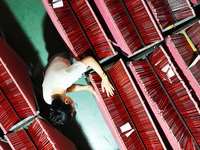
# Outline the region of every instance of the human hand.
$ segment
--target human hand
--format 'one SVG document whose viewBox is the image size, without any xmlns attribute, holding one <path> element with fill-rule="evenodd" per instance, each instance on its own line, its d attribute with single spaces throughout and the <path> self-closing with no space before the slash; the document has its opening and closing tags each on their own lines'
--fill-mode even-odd
<svg viewBox="0 0 200 150">
<path fill-rule="evenodd" d="M 114 91 L 114 89 L 109 80 L 108 81 L 108 77 L 105 75 L 102 79 L 101 83 L 101 87 L 103 92 L 106 91 L 108 97 L 115 95 L 114 94 L 113 89 Z"/>
</svg>

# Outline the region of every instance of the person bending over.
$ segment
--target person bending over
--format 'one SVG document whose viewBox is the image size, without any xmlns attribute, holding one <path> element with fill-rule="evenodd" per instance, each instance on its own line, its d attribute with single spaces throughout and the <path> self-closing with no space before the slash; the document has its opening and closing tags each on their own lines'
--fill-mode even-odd
<svg viewBox="0 0 200 150">
<path fill-rule="evenodd" d="M 82 74 L 86 71 L 87 67 L 91 67 L 94 71 L 98 73 L 102 79 L 101 83 L 101 87 L 103 92 L 106 91 L 108 97 L 113 95 L 113 87 L 109 81 L 108 78 L 100 66 L 93 57 L 89 56 L 86 57 L 79 61 L 77 61 L 73 64 L 71 66 L 70 58 L 68 53 L 60 53 L 51 58 L 51 59 L 45 67 L 43 71 L 43 74 L 44 78 L 42 86 L 43 92 L 43 97 L 46 103 L 50 105 L 50 109 L 49 118 L 50 120 L 54 125 L 59 124 L 63 125 L 68 122 L 74 119 L 76 113 L 73 100 L 68 96 L 65 95 L 66 93 L 84 90 L 88 90 L 89 91 L 96 96 L 96 94 L 92 86 L 90 85 L 84 85 L 72 84 L 76 81 L 80 78 L 81 78 Z"/>
</svg>

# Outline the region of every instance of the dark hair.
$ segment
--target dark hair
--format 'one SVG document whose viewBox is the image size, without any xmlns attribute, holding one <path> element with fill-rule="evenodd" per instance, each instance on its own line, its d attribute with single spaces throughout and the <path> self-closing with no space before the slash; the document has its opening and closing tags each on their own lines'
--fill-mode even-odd
<svg viewBox="0 0 200 150">
<path fill-rule="evenodd" d="M 52 102 L 52 104 L 50 108 L 49 118 L 51 122 L 55 125 L 56 125 L 58 124 L 63 125 L 68 122 L 74 119 L 76 114 L 76 112 L 72 112 L 73 110 L 72 106 L 70 105 L 72 104 L 66 104 L 62 101 L 60 97 L 57 96 Z"/>
</svg>

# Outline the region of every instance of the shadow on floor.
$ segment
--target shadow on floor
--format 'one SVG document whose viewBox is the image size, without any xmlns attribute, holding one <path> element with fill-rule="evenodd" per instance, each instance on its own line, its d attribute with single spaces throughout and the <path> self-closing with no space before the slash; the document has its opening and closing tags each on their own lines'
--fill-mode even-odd
<svg viewBox="0 0 200 150">
<path fill-rule="evenodd" d="M 48 51 L 49 55 L 48 60 L 54 55 L 58 53 L 69 51 L 68 47 L 67 47 L 62 39 L 59 34 L 52 22 L 47 13 L 44 18 L 43 27 L 43 33 L 45 42 L 46 50 Z"/>
<path fill-rule="evenodd" d="M 41 69 L 42 67 L 41 61 L 39 59 L 37 51 L 34 48 L 31 44 L 28 38 L 19 24 L 16 20 L 12 13 L 9 9 L 6 3 L 2 0 L 1 2 L 0 0 L 0 28 L 2 28 L 5 35 L 6 39 L 7 42 L 26 63 L 29 68 L 30 72 L 33 73 L 37 69 L 37 73 L 39 68 Z M 42 81 L 42 77 L 41 74 L 37 74 L 37 76 L 33 76 L 33 79 L 38 82 L 37 83 L 38 87 L 40 85 Z M 37 66 L 39 67 L 36 68 L 36 65 Z"/>
<path fill-rule="evenodd" d="M 67 137 L 75 144 L 78 150 L 92 150 L 92 149 L 87 140 L 85 135 L 84 134 L 80 124 L 76 121 L 76 118 L 75 120 L 70 122 L 63 126 L 57 126 L 56 128 Z"/>
</svg>

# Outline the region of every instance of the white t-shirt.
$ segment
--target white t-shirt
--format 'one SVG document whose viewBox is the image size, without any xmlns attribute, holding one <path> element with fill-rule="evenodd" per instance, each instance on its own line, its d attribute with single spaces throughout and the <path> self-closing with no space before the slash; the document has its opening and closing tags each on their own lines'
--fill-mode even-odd
<svg viewBox="0 0 200 150">
<path fill-rule="evenodd" d="M 78 80 L 78 78 L 81 78 L 83 73 L 86 71 L 86 67 L 82 62 L 78 61 L 76 61 L 72 66 L 69 60 L 60 57 L 56 57 L 51 63 L 47 70 L 46 69 L 44 80 L 42 85 L 43 91 L 43 97 L 45 101 L 47 104 L 51 104 L 52 103 L 51 92 L 54 89 L 52 88 L 60 87 L 64 89 L 66 89 L 71 86 L 74 82 Z"/>
</svg>

